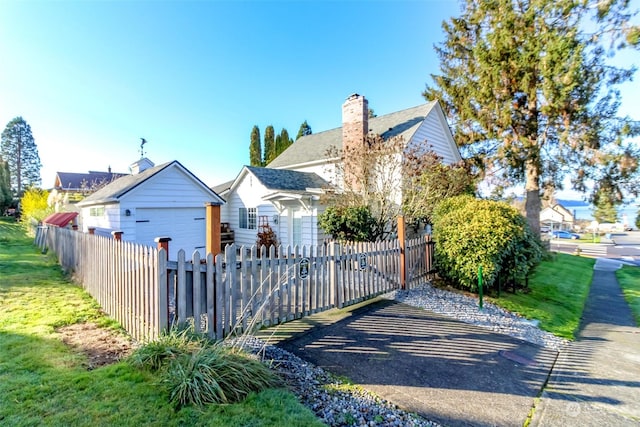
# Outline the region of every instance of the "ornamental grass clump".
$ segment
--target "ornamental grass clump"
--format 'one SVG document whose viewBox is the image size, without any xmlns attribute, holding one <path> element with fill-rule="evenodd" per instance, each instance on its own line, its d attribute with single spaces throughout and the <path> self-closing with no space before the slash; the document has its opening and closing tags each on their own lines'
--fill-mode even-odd
<svg viewBox="0 0 640 427">
<path fill-rule="evenodd" d="M 218 343 L 211 346 L 202 348 L 191 354 L 184 355 L 174 360 L 168 368 L 164 381 L 169 390 L 171 403 L 178 407 L 191 404 L 198 406 L 202 406 L 209 403 L 232 403 L 241 401 L 251 392 L 258 392 L 264 389 L 274 387 L 278 384 L 276 376 L 267 367 L 237 348 L 231 348 Z"/>
<path fill-rule="evenodd" d="M 138 349 L 129 359 L 134 366 L 158 372 L 160 376 L 159 382 L 167 391 L 170 402 L 178 408 L 188 405 L 201 406 L 208 404 L 233 403 L 242 401 L 249 393 L 276 387 L 280 384 L 277 376 L 265 365 L 241 349 L 226 346 L 222 341 L 212 341 L 203 335 L 195 334 L 187 329 L 174 329 L 163 335 L 157 340 L 148 343 Z"/>
<path fill-rule="evenodd" d="M 434 239 L 437 243 L 435 247 L 435 264 L 440 276 L 452 284 L 477 292 L 479 267 L 482 267 L 484 285 L 488 288 L 494 286 L 500 281 L 504 283 L 512 282 L 519 283 L 523 282 L 533 267 L 540 262 L 543 252 L 541 243 L 531 230 L 523 216 L 514 208 L 502 202 L 477 199 L 470 196 L 460 196 L 444 200 L 435 207 L 433 218 Z"/>
</svg>

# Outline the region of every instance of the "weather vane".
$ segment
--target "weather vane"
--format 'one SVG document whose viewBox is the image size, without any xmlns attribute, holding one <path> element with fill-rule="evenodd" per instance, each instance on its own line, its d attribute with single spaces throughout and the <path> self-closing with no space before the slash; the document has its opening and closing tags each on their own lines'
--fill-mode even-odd
<svg viewBox="0 0 640 427">
<path fill-rule="evenodd" d="M 145 138 L 140 138 L 141 141 L 140 146 L 140 152 L 141 158 L 144 158 L 144 146 L 147 142 Z"/>
</svg>

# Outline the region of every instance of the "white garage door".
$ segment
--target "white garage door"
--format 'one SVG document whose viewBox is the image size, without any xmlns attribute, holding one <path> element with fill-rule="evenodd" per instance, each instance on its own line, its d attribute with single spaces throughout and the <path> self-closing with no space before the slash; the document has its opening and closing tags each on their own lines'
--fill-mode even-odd
<svg viewBox="0 0 640 427">
<path fill-rule="evenodd" d="M 205 207 L 201 208 L 162 208 L 136 209 L 136 241 L 143 244 L 155 246 L 154 239 L 158 237 L 170 237 L 169 250 L 169 260 L 177 260 L 177 252 L 181 249 L 185 250 L 187 259 L 191 258 L 192 254 L 196 250 L 200 251 L 201 258 L 205 256 L 206 233 L 205 214 Z"/>
</svg>

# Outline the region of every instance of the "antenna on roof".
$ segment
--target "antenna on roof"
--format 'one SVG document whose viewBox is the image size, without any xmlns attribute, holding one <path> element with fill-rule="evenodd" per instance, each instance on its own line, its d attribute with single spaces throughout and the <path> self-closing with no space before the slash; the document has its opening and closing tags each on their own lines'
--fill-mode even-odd
<svg viewBox="0 0 640 427">
<path fill-rule="evenodd" d="M 147 142 L 145 138 L 140 138 L 141 141 L 140 146 L 140 152 L 141 158 L 144 158 L 144 146 Z"/>
</svg>

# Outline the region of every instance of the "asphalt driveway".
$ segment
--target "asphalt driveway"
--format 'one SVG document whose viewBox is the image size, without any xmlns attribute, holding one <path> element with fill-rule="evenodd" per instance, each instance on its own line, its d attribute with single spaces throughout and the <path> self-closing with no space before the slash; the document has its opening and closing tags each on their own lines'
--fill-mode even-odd
<svg viewBox="0 0 640 427">
<path fill-rule="evenodd" d="M 288 324 L 289 336 L 280 339 L 277 345 L 330 372 L 346 376 L 354 382 L 396 404 L 402 409 L 420 414 L 428 419 L 450 426 L 522 426 L 549 376 L 550 371 L 557 357 L 557 352 L 424 310 L 388 300 L 379 300 L 356 309 L 340 320 L 332 319 L 326 315 L 313 316 Z"/>
</svg>

